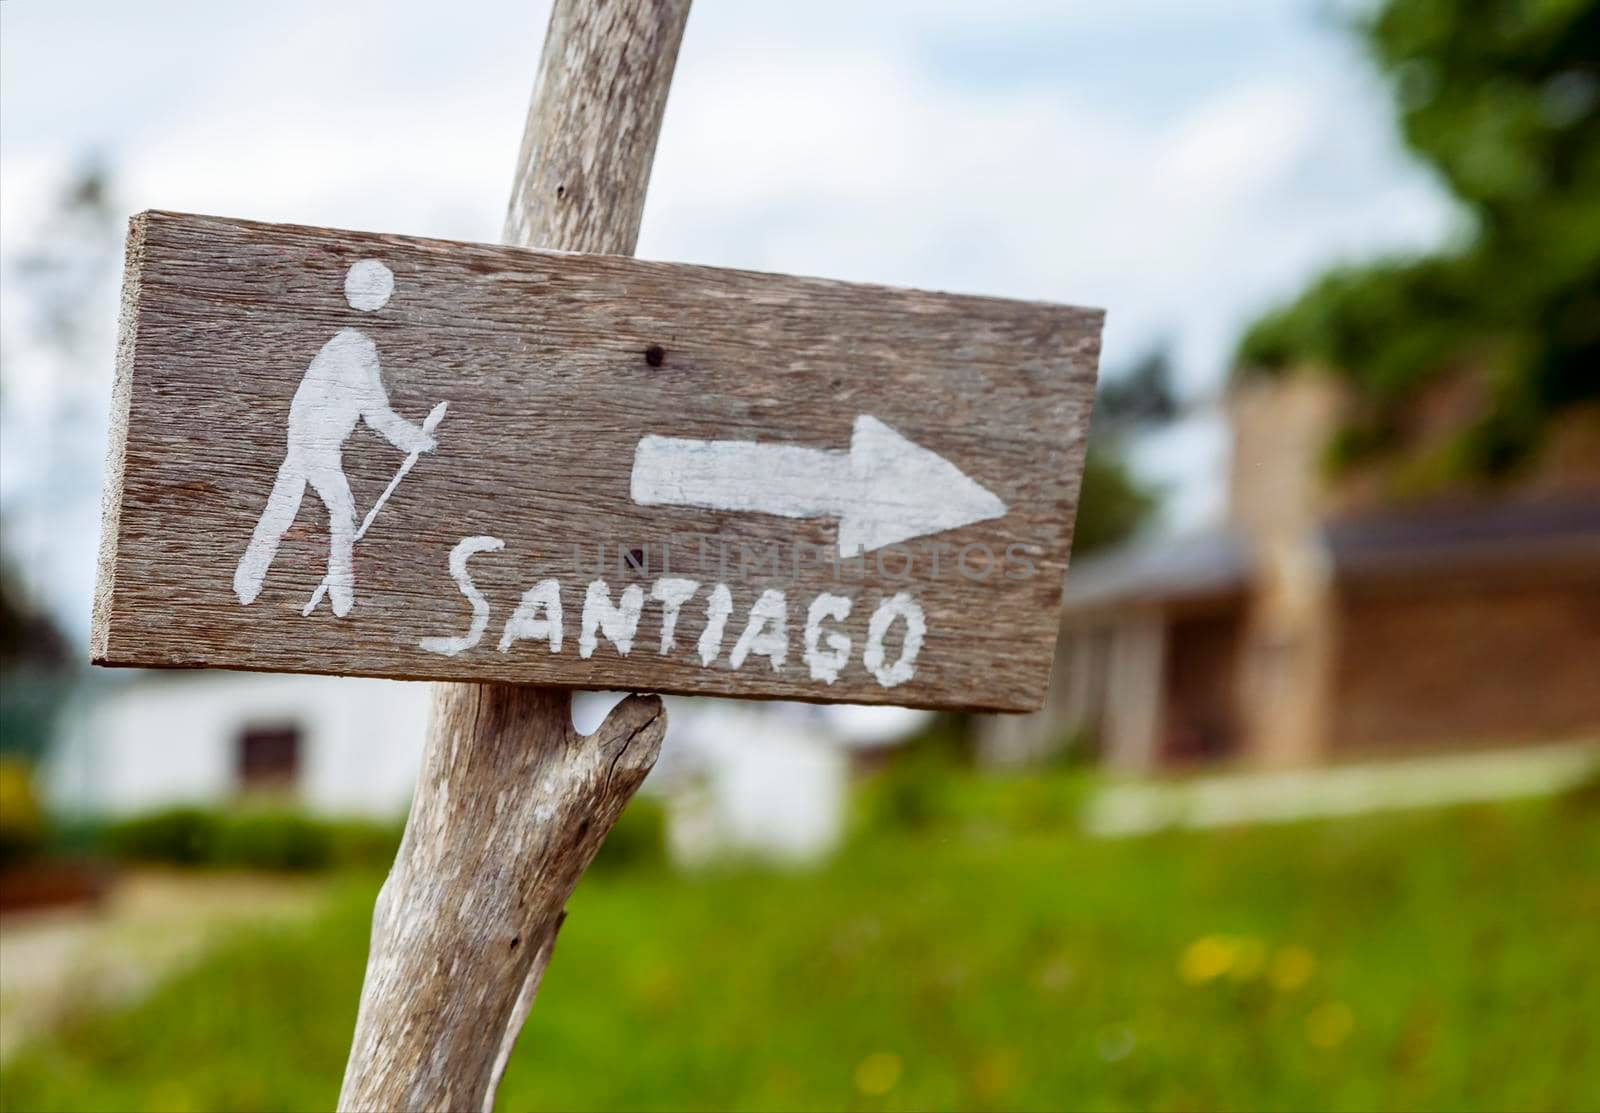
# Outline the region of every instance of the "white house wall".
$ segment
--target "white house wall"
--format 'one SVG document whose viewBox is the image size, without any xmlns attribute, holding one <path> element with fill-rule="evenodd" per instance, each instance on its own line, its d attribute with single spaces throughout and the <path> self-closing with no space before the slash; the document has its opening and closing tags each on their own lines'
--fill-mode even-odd
<svg viewBox="0 0 1600 1113">
<path fill-rule="evenodd" d="M 46 767 L 46 792 L 57 807 L 80 813 L 125 814 L 181 803 L 218 803 L 239 792 L 236 745 L 241 731 L 253 726 L 292 725 L 301 732 L 300 770 L 292 796 L 310 809 L 330 813 L 399 815 L 408 803 L 419 764 L 430 686 L 390 681 L 258 674 L 199 673 L 145 675 L 129 683 L 101 691 L 63 732 Z"/>
<path fill-rule="evenodd" d="M 60 811 L 106 815 L 135 813 L 182 803 L 227 804 L 239 794 L 238 739 L 247 727 L 295 726 L 302 740 L 293 799 L 310 810 L 335 815 L 399 816 L 408 805 L 419 766 L 431 685 L 329 677 L 210 672 L 144 674 L 100 688 L 59 736 L 45 768 L 45 792 Z M 891 745 L 926 724 L 929 713 L 891 708 L 861 708 L 670 699 L 669 738 L 648 789 L 669 797 L 669 846 L 677 861 L 695 863 L 730 855 L 805 862 L 826 855 L 842 835 L 850 751 Z M 592 732 L 620 696 L 613 693 L 579 693 L 574 708 L 577 729 Z"/>
</svg>

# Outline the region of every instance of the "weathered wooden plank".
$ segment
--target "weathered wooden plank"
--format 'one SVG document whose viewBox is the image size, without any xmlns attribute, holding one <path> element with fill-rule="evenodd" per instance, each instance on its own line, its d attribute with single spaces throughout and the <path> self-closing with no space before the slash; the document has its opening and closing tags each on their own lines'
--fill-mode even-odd
<svg viewBox="0 0 1600 1113">
<path fill-rule="evenodd" d="M 1047 681 L 1086 438 L 1102 315 L 1094 310 L 630 260 L 147 212 L 132 225 L 92 658 L 107 665 L 235 668 L 1009 710 L 1037 707 Z M 380 501 L 366 535 L 347 541 Z"/>
<path fill-rule="evenodd" d="M 376 905 L 367 971 L 338 1109 L 494 1109 L 497 1087 L 551 957 L 570 893 L 626 803 L 653 768 L 667 727 L 666 709 L 656 695 L 622 700 L 592 736 L 575 735 L 568 691 L 524 684 L 437 683 L 418 782 L 401 847 Z M 502 239 L 518 246 L 630 255 L 634 249 L 653 154 L 690 0 L 619 4 L 599 0 L 554 0 Z"/>
</svg>

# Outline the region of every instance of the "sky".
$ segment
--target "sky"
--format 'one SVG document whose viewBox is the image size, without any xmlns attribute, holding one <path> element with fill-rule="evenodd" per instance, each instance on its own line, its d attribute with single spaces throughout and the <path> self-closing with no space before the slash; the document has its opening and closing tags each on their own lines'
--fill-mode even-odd
<svg viewBox="0 0 1600 1113">
<path fill-rule="evenodd" d="M 637 254 L 643 257 L 1098 306 L 1108 311 L 1102 368 L 1111 375 L 1156 344 L 1170 344 L 1182 390 L 1200 400 L 1217 396 L 1240 327 L 1331 263 L 1435 245 L 1456 231 L 1458 218 L 1440 187 L 1400 149 L 1383 87 L 1340 22 L 1351 9 L 1327 0 L 699 0 L 690 18 L 660 141 Z M 0 0 L 0 504 L 8 549 L 74 634 L 87 629 L 112 353 L 119 228 L 104 233 L 89 334 L 68 367 L 40 341 L 25 258 L 61 234 L 49 216 L 65 182 L 92 157 L 111 170 L 119 216 L 154 208 L 418 235 L 493 241 L 499 233 L 548 7 L 525 0 L 221 3 Z M 1139 466 L 1171 491 L 1168 526 L 1188 529 L 1220 515 L 1227 444 L 1214 411 L 1140 447 Z"/>
</svg>

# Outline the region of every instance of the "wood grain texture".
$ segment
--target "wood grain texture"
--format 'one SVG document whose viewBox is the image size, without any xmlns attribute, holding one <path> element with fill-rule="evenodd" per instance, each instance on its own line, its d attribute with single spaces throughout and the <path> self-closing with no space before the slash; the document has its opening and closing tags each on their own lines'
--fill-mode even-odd
<svg viewBox="0 0 1600 1113">
<path fill-rule="evenodd" d="M 626 803 L 656 761 L 664 728 L 664 712 L 657 698 L 628 697 L 595 735 L 580 738 L 571 727 L 568 695 L 562 691 L 487 685 L 440 685 L 425 760 L 401 847 L 375 907 L 372 945 L 349 1065 L 338 1105 L 341 1110 L 473 1110 L 490 1107 L 503 1064 L 545 965 L 568 898 Z"/>
<path fill-rule="evenodd" d="M 548 965 L 572 889 L 629 799 L 655 763 L 666 728 L 666 713 L 659 697 L 632 697 L 615 708 L 592 739 L 574 740 L 568 691 L 499 684 L 437 684 L 424 761 L 403 844 L 377 907 L 359 1018 L 339 1102 L 339 1109 L 493 1109 L 498 1084 Z M 608 4 L 601 0 L 556 0 L 545 42 L 505 235 L 507 242 L 560 249 L 599 247 L 632 251 L 661 116 L 690 0 Z M 590 186 L 581 192 L 532 186 L 540 170 Z M 480 908 L 498 915 L 492 922 L 470 918 Z M 603 167 L 594 149 L 609 135 Z"/>
<path fill-rule="evenodd" d="M 1102 315 L 1093 310 L 633 260 L 150 213 L 136 218 L 128 281 L 129 322 L 117 386 L 129 408 L 95 621 L 95 660 L 116 665 L 237 668 L 1007 710 L 1038 707 L 1048 681 L 1093 389 Z M 635 504 L 629 478 L 639 439 L 652 435 L 845 451 L 863 414 L 949 461 L 1006 503 L 1005 516 L 867 553 L 861 561 L 836 566 L 837 520 Z M 354 550 L 354 609 L 301 611 L 328 569 L 329 515 L 309 488 L 253 603 L 234 597 L 234 575 L 285 456 L 292 400 L 323 346 L 352 328 L 371 338 L 393 410 L 413 424 L 448 400 L 435 451 L 421 456 Z M 886 688 L 863 661 L 871 617 L 882 600 L 904 591 L 925 612 L 927 631 L 911 680 Z M 852 598 L 849 618 L 829 625 L 851 639 L 851 656 L 833 684 L 812 677 L 802 644 L 808 604 L 823 591 Z M 602 578 L 613 602 L 635 584 L 647 598 L 629 653 L 603 636 L 588 659 L 579 647 L 587 584 Z M 342 462 L 360 519 L 388 484 L 405 454 L 362 424 L 345 441 Z M 447 569 L 452 548 L 471 535 L 503 539 L 504 549 L 474 555 L 467 568 L 491 610 L 479 644 L 452 657 L 423 650 L 424 639 L 464 635 L 473 611 Z M 733 668 L 732 653 L 754 602 L 768 589 L 786 595 L 789 649 L 781 669 L 758 655 Z M 563 647 L 502 637 L 524 591 L 551 577 L 561 584 Z M 394 272 L 393 298 L 378 312 L 355 311 L 344 299 L 345 272 L 361 259 L 379 259 Z M 647 596 L 661 575 L 687 576 L 702 585 L 682 611 L 672 652 L 660 652 L 664 608 Z M 717 658 L 707 667 L 696 650 L 713 584 L 727 584 L 734 604 Z"/>
<path fill-rule="evenodd" d="M 553 10 L 525 132 L 503 237 L 505 243 L 575 252 L 632 255 L 637 238 L 656 144 L 689 8 L 689 0 L 650 0 L 646 2 L 599 4 L 557 3 Z M 595 126 L 597 109 L 605 114 L 602 126 Z"/>
</svg>

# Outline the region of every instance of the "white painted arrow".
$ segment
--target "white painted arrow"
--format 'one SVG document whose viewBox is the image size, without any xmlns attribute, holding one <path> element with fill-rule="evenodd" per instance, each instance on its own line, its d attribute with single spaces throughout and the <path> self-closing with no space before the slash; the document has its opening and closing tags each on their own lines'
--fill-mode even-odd
<svg viewBox="0 0 1600 1113">
<path fill-rule="evenodd" d="M 631 479 L 631 499 L 642 506 L 681 506 L 764 513 L 794 518 L 839 518 L 838 551 L 843 559 L 899 542 L 1002 516 L 1008 510 L 1004 502 L 939 455 L 916 444 L 869 415 L 856 417 L 848 452 L 746 441 L 710 441 L 649 435 L 638 441 Z"/>
</svg>

